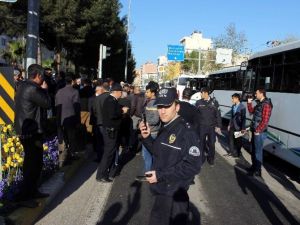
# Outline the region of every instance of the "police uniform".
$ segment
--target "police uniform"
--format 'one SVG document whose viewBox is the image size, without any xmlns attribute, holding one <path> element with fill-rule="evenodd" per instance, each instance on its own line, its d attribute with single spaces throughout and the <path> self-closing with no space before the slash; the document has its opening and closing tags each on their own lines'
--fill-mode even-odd
<svg viewBox="0 0 300 225">
<path fill-rule="evenodd" d="M 207 100 L 201 99 L 196 102 L 196 106 L 198 110 L 199 115 L 197 119 L 198 120 L 199 128 L 200 139 L 202 147 L 206 152 L 207 150 L 207 159 L 208 163 L 212 165 L 214 164 L 215 152 L 215 148 L 216 136 L 215 129 L 216 127 L 221 128 L 222 126 L 222 121 L 219 109 L 219 105 L 217 101 L 213 98 L 209 98 L 209 100 Z M 207 141 L 208 149 L 206 149 L 206 139 L 207 137 Z M 205 158 L 203 154 L 203 159 L 205 162 Z"/>
<path fill-rule="evenodd" d="M 184 121 L 180 116 L 175 116 L 175 118 L 161 128 L 155 140 L 151 137 L 151 135 L 144 139 L 143 138 L 143 143 L 148 150 L 153 154 L 153 161 L 152 170 L 156 171 L 157 182 L 150 185 L 151 192 L 154 194 L 155 200 L 150 219 L 150 225 L 169 224 L 178 224 L 182 225 L 186 224 L 188 216 L 189 200 L 187 192 L 189 186 L 193 180 L 195 175 L 199 173 L 202 163 L 201 159 L 202 151 L 200 147 L 199 138 L 196 133 L 189 124 Z M 158 96 L 157 101 L 158 107 L 162 98 L 169 99 L 173 99 L 172 104 L 175 101 L 176 89 L 170 88 L 167 91 L 172 93 L 168 93 L 161 98 Z"/>
<path fill-rule="evenodd" d="M 103 119 L 103 132 L 104 150 L 102 158 L 97 170 L 96 180 L 102 182 L 110 182 L 113 181 L 109 179 L 110 168 L 112 168 L 114 158 L 118 149 L 118 138 L 122 117 L 122 106 L 119 104 L 117 99 L 114 96 L 110 95 L 105 98 L 103 105 L 103 109 L 102 113 Z M 118 84 L 113 84 L 111 91 L 122 91 L 122 87 Z"/>
</svg>

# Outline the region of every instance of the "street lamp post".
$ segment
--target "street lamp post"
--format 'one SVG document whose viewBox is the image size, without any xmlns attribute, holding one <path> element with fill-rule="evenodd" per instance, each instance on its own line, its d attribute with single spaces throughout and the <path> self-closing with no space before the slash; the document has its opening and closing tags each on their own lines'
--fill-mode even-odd
<svg viewBox="0 0 300 225">
<path fill-rule="evenodd" d="M 128 7 L 127 25 L 126 43 L 126 50 L 125 65 L 125 82 L 127 81 L 128 67 L 128 57 L 129 53 L 128 55 L 129 43 L 129 34 L 130 20 L 131 4 L 131 0 L 129 0 Z"/>
<path fill-rule="evenodd" d="M 39 32 L 39 6 L 40 0 L 28 0 L 28 4 L 27 25 L 27 30 L 26 51 L 26 68 L 28 68 L 31 64 L 36 63 L 37 59 L 38 42 Z"/>
</svg>

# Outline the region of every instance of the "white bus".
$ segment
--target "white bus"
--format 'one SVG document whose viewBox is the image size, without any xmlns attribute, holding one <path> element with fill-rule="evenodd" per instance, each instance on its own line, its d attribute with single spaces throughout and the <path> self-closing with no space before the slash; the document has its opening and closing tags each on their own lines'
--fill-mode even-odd
<svg viewBox="0 0 300 225">
<path fill-rule="evenodd" d="M 267 95 L 272 101 L 274 107 L 272 113 L 269 124 L 268 133 L 268 137 L 264 144 L 264 149 L 269 152 L 290 163 L 299 168 L 300 168 L 300 119 L 299 115 L 300 109 L 300 41 L 296 41 L 253 54 L 249 59 L 246 71 L 241 70 L 241 67 L 231 68 L 233 70 L 229 73 L 220 71 L 210 75 L 213 90 L 212 95 L 218 100 L 221 107 L 223 117 L 227 119 L 230 112 L 231 102 L 231 95 L 236 92 L 241 93 L 244 101 L 246 101 L 248 95 L 253 95 L 256 89 L 261 87 L 266 89 Z M 248 113 L 247 118 L 248 122 L 252 119 Z"/>
<path fill-rule="evenodd" d="M 182 101 L 182 93 L 185 88 L 190 88 L 194 90 L 196 92 L 200 90 L 203 86 L 207 86 L 207 75 L 189 75 L 183 74 L 178 77 L 176 85 L 177 93 L 180 101 L 181 99 Z"/>
</svg>

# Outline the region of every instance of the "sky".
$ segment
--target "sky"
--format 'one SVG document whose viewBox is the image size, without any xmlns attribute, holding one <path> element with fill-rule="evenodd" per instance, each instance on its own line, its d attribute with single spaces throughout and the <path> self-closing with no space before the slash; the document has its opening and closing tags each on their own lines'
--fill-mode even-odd
<svg viewBox="0 0 300 225">
<path fill-rule="evenodd" d="M 289 36 L 294 36 L 300 38 L 300 0 L 255 0 L 249 1 L 231 0 L 227 1 L 221 0 L 172 0 L 131 0 L 129 41 L 131 41 L 134 55 L 138 67 L 147 62 L 152 62 L 156 63 L 159 56 L 167 54 L 167 44 L 180 44 L 180 39 L 191 34 L 195 30 L 201 31 L 204 38 L 213 38 L 225 33 L 225 29 L 231 23 L 235 24 L 237 32 L 244 32 L 248 41 L 246 46 L 253 52 L 257 52 L 266 48 L 266 42 L 272 40 L 281 40 Z M 122 17 L 128 14 L 128 10 L 129 0 L 119 0 L 123 6 L 119 15 Z"/>
</svg>

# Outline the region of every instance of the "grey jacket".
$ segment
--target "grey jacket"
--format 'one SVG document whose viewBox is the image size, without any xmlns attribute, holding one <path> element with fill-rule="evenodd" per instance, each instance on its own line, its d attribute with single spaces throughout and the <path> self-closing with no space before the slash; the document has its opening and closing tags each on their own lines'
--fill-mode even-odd
<svg viewBox="0 0 300 225">
<path fill-rule="evenodd" d="M 80 114 L 78 115 L 80 111 L 80 101 L 79 94 L 78 90 L 77 90 L 70 85 L 66 85 L 66 86 L 58 91 L 55 97 L 55 105 L 57 109 L 58 118 L 60 118 L 60 125 L 62 125 L 66 123 L 74 123 L 77 118 L 78 121 L 78 117 L 80 120 Z M 79 109 L 76 108 L 79 106 Z"/>
<path fill-rule="evenodd" d="M 157 133 L 159 130 L 161 126 L 161 124 L 157 107 L 155 104 L 155 99 L 152 99 L 148 101 L 145 107 L 145 111 L 146 119 L 150 127 L 151 134 L 152 133 Z"/>
</svg>

